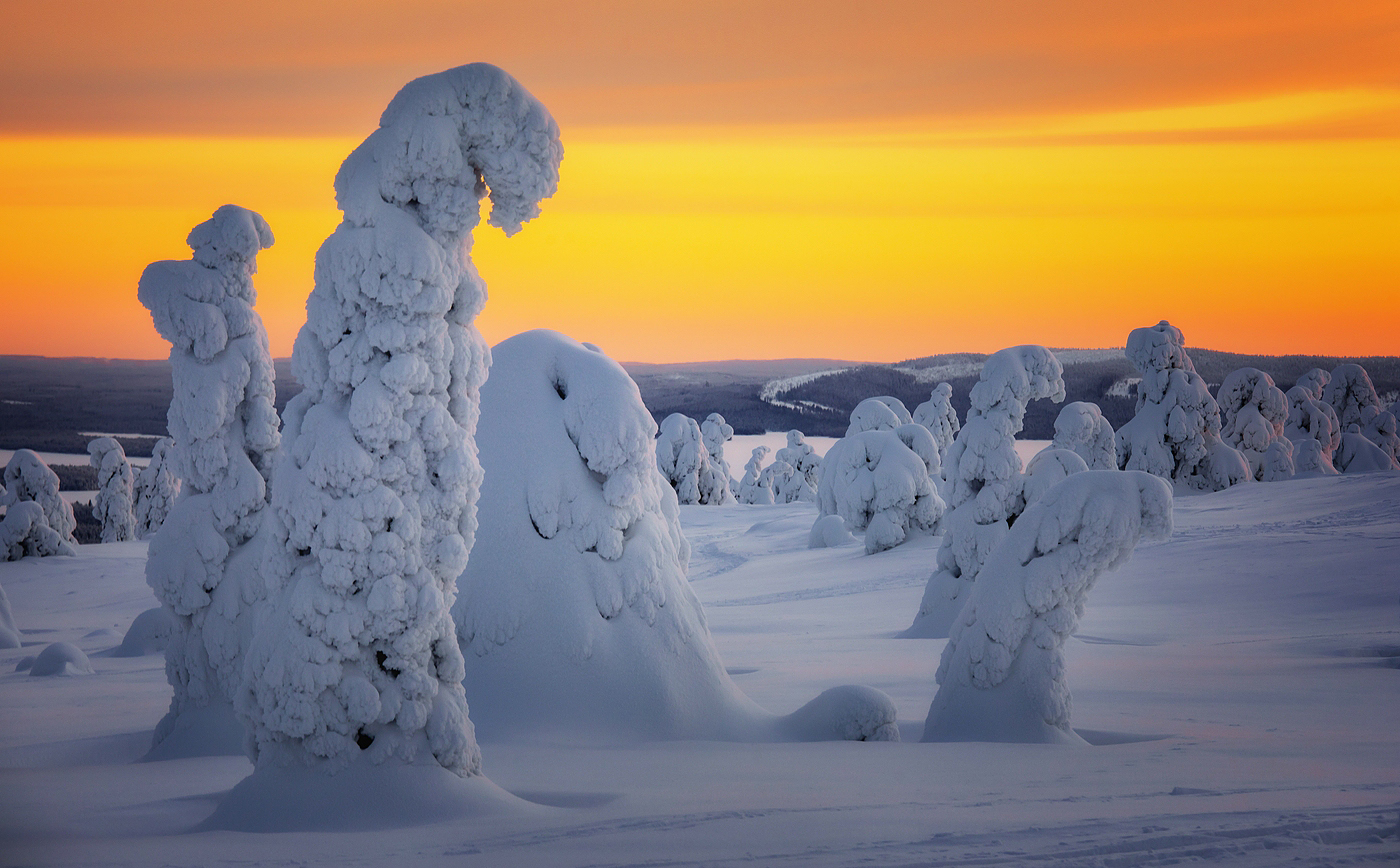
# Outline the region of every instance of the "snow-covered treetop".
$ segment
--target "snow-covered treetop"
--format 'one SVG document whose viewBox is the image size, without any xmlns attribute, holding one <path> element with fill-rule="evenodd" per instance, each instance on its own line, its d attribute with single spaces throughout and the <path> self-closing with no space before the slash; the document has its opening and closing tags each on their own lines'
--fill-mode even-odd
<svg viewBox="0 0 1400 868">
<path fill-rule="evenodd" d="M 1173 370 L 1195 371 L 1194 365 L 1185 351 L 1183 332 L 1163 319 L 1155 326 L 1138 328 L 1131 331 L 1126 344 L 1126 356 L 1144 377 L 1139 387 L 1139 400 L 1159 401 L 1167 389 L 1168 379 L 1166 372 Z"/>
<path fill-rule="evenodd" d="M 1320 368 L 1314 368 L 1298 378 L 1295 387 L 1300 387 L 1314 399 L 1321 400 L 1326 387 L 1331 379 L 1331 374 Z"/>
<path fill-rule="evenodd" d="M 924 426 L 932 433 L 941 453 L 945 453 L 953 441 L 960 428 L 960 423 L 951 402 L 952 388 L 948 382 L 940 382 L 934 387 L 928 401 L 922 403 L 912 412 L 912 421 Z"/>
<path fill-rule="evenodd" d="M 1364 410 L 1380 411 L 1383 407 L 1370 377 L 1362 366 L 1350 363 L 1341 365 L 1334 369 L 1321 398 L 1332 406 L 1338 417 L 1343 431 L 1348 431 L 1352 425 L 1365 425 Z"/>
<path fill-rule="evenodd" d="M 1116 469 L 1115 444 L 1115 435 L 1112 427 L 1096 404 L 1089 402 L 1071 402 L 1062 408 L 1055 421 L 1053 444 L 1055 448 L 1071 450 L 1082 458 L 1090 469 Z"/>
<path fill-rule="evenodd" d="M 1047 348 L 1037 345 L 1022 345 L 1001 350 L 988 357 L 983 365 L 979 381 L 971 388 L 969 417 L 978 416 L 1000 420 L 997 426 L 1012 436 L 1021 430 L 1026 406 L 1031 400 L 1049 398 L 1057 402 L 1064 400 L 1065 394 L 1061 364 Z"/>
<path fill-rule="evenodd" d="M 1288 418 L 1288 400 L 1266 372 L 1247 366 L 1232 373 L 1226 377 L 1217 394 L 1222 420 L 1221 438 L 1225 443 L 1240 450 L 1249 462 L 1256 478 L 1260 478 L 1263 470 L 1263 456 L 1273 441 L 1283 438 L 1285 424 Z"/>
<path fill-rule="evenodd" d="M 72 508 L 59 494 L 59 478 L 36 453 L 28 449 L 19 449 L 14 452 L 4 471 L 4 494 L 0 498 L 0 505 L 11 505 L 32 500 L 41 507 L 48 525 L 68 543 L 77 544 L 72 534 L 77 525 Z"/>
<path fill-rule="evenodd" d="M 1037 501 L 1054 486 L 1071 475 L 1091 469 L 1081 455 L 1069 449 L 1052 447 L 1040 451 L 1029 462 L 1021 480 L 1022 499 L 1027 506 Z"/>
<path fill-rule="evenodd" d="M 510 75 L 489 63 L 474 63 L 417 79 L 403 87 L 381 115 L 380 128 L 350 155 L 335 178 L 337 202 L 349 222 L 374 226 L 378 220 L 395 218 L 385 214 L 385 205 L 414 215 L 421 226 L 440 243 L 469 234 L 479 221 L 479 200 L 485 194 L 493 204 L 488 222 L 511 235 L 540 213 L 539 202 L 555 193 L 563 151 L 558 127 L 548 111 Z"/>
<path fill-rule="evenodd" d="M 912 421 L 911 415 L 905 406 L 899 399 L 889 396 L 878 396 L 862 400 L 852 412 L 846 436 L 869 430 L 891 430 Z"/>
<path fill-rule="evenodd" d="M 727 423 L 722 415 L 718 413 L 710 413 L 701 425 L 702 436 L 707 449 L 712 457 L 723 458 L 723 444 L 733 438 L 734 430 L 732 426 Z"/>
<path fill-rule="evenodd" d="M 236 205 L 228 204 L 218 208 L 210 219 L 194 227 L 187 237 L 187 243 L 193 251 L 193 260 L 206 267 L 223 271 L 240 271 L 248 276 L 256 273 L 256 256 L 260 250 L 273 246 L 274 238 L 269 226 L 259 214 Z M 251 305 L 256 299 L 250 295 L 246 299 Z"/>
</svg>

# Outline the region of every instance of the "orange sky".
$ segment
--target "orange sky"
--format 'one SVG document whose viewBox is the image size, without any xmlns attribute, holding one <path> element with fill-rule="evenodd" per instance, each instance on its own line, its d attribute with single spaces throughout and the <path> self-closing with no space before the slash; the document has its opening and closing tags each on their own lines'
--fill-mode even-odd
<svg viewBox="0 0 1400 868">
<path fill-rule="evenodd" d="M 555 327 L 624 359 L 657 361 L 804 356 L 881 360 L 1019 344 L 1120 346 L 1129 328 L 1170 318 L 1194 345 L 1241 351 L 1400 355 L 1400 4 L 1385 2 L 1073 2 L 889 3 L 517 2 L 484 9 L 448 2 L 249 3 L 212 11 L 189 3 L 82 3 L 9 9 L 0 41 L 0 303 L 7 321 L 42 325 L 0 330 L 0 352 L 158 358 L 168 351 L 135 298 L 135 279 L 150 260 L 188 257 L 183 236 L 218 205 L 232 201 L 263 213 L 278 239 L 260 258 L 259 303 L 277 354 L 288 353 L 310 287 L 313 251 L 337 223 L 329 179 L 399 86 L 412 77 L 476 59 L 501 64 L 537 95 L 561 122 L 566 152 L 559 195 L 515 238 L 481 229 L 473 255 L 492 292 L 480 325 L 491 342 L 530 327 Z"/>
</svg>

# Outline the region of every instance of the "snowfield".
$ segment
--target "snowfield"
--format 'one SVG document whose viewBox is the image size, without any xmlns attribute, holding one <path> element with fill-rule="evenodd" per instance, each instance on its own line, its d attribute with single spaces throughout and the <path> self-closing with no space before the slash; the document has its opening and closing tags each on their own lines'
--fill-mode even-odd
<svg viewBox="0 0 1400 868">
<path fill-rule="evenodd" d="M 504 814 L 414 827 L 342 833 L 254 834 L 195 830 L 252 765 L 238 756 L 137 763 L 171 698 L 162 656 L 110 657 L 133 618 L 157 604 L 143 578 L 147 542 L 81 546 L 78 555 L 0 563 L 0 578 L 25 647 L 0 651 L 0 864 L 13 865 L 684 866 L 990 865 L 1141 866 L 1196 862 L 1250 866 L 1396 863 L 1400 797 L 1400 473 L 1370 473 L 1237 486 L 1214 494 L 1177 493 L 1171 539 L 1140 544 L 1126 566 L 1103 576 L 1090 594 L 1078 633 L 1064 644 L 1074 727 L 1092 746 L 920 742 L 944 640 L 895 639 L 919 605 L 939 541 L 925 536 L 869 557 L 857 546 L 808 550 L 815 504 L 682 506 L 680 518 L 692 548 L 689 575 L 726 668 L 746 694 L 771 712 L 786 713 L 835 684 L 867 684 L 889 693 L 898 707 L 903 742 L 745 744 L 691 741 L 618 744 L 480 742 L 485 774 L 526 803 Z M 86 652 L 96 674 L 33 678 L 16 664 L 61 640 Z"/>
</svg>

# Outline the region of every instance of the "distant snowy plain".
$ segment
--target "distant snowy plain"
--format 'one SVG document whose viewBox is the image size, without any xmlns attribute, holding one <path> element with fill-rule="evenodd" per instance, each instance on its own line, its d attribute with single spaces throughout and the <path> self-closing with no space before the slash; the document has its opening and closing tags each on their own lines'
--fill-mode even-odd
<svg viewBox="0 0 1400 868">
<path fill-rule="evenodd" d="M 134 616 L 156 604 L 143 578 L 146 543 L 81 546 L 78 558 L 25 559 L 0 569 L 26 647 L 0 652 L 0 863 L 7 865 L 444 865 L 521 866 L 648 865 L 996 865 L 1143 866 L 1193 862 L 1250 866 L 1395 863 L 1400 799 L 1400 474 L 1379 473 L 1240 486 L 1210 496 L 1178 493 L 1172 539 L 1140 546 L 1125 568 L 1106 575 L 1092 593 L 1078 634 L 1066 647 L 1076 727 L 1094 747 L 919 742 L 943 640 L 892 639 L 912 619 L 934 560 L 937 538 L 923 538 L 871 557 L 858 547 L 807 550 L 812 505 L 682 507 L 682 520 L 693 550 L 689 575 L 730 673 L 749 695 L 771 711 L 787 713 L 832 684 L 865 683 L 888 692 L 898 705 L 904 743 L 648 743 L 602 747 L 565 743 L 482 743 L 487 776 L 537 806 L 516 816 L 348 834 L 251 834 L 191 831 L 252 767 L 236 756 L 136 764 L 171 696 L 160 656 L 109 658 Z M 96 675 L 40 678 L 14 671 L 17 661 L 53 641 L 69 641 L 89 653 Z M 752 446 L 735 438 L 741 466 Z"/>
</svg>

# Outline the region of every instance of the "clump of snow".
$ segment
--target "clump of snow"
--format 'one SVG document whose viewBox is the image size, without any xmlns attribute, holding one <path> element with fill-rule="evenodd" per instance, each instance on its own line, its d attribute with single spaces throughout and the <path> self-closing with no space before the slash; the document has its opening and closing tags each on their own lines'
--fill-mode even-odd
<svg viewBox="0 0 1400 868">
<path fill-rule="evenodd" d="M 658 470 L 651 445 L 655 426 L 635 384 L 621 367 L 595 348 L 547 330 L 519 334 L 494 348 L 493 374 L 484 387 L 478 442 L 485 471 L 480 510 L 482 524 L 453 610 L 466 663 L 464 681 L 478 727 L 495 739 L 555 731 L 571 738 L 774 740 L 801 738 L 881 738 L 893 736 L 894 706 L 884 694 L 852 688 L 822 697 L 787 718 L 767 713 L 743 695 L 727 673 L 710 636 L 703 611 L 686 577 L 690 546 L 681 530 L 676 494 Z"/>
<path fill-rule="evenodd" d="M 760 445 L 753 449 L 751 456 L 745 466 L 745 473 L 738 486 L 738 502 L 745 504 L 774 504 L 772 472 L 763 469 L 763 460 L 769 451 L 768 447 Z"/>
<path fill-rule="evenodd" d="M 928 400 L 918 405 L 912 414 L 912 421 L 922 425 L 930 431 L 938 447 L 941 464 L 946 459 L 946 455 L 960 428 L 959 420 L 951 402 L 952 388 L 948 382 L 940 382 L 934 388 Z"/>
<path fill-rule="evenodd" d="M 1070 695 L 1061 646 L 1077 626 L 1090 591 L 1101 574 L 1124 564 L 1139 541 L 1169 538 L 1172 526 L 1172 490 L 1164 480 L 1142 472 L 1087 471 L 1068 477 L 1027 508 L 989 557 L 944 649 L 936 677 L 939 686 L 926 722 L 923 741 L 991 741 L 1049 743 L 1083 743 L 1070 727 Z"/>
<path fill-rule="evenodd" d="M 1064 448 L 1056 448 L 1052 447 L 1041 450 L 1030 461 L 1021 480 L 1021 498 L 1026 506 L 1038 501 L 1046 492 L 1071 475 L 1091 469 L 1078 453 Z"/>
<path fill-rule="evenodd" d="M 511 235 L 539 212 L 539 201 L 555 192 L 562 150 L 557 126 L 544 107 L 504 71 L 487 64 L 472 64 L 415 80 L 404 87 L 384 111 L 379 128 L 351 153 L 336 176 L 335 189 L 344 220 L 318 251 L 315 286 L 307 302 L 308 319 L 294 346 L 293 369 L 305 389 L 287 406 L 264 571 L 270 585 L 269 605 L 251 640 L 237 707 L 253 741 L 257 771 L 270 781 L 280 766 L 306 767 L 332 773 L 365 761 L 389 776 L 391 767 L 433 763 L 461 778 L 480 774 L 480 757 L 461 684 L 464 670 L 450 611 L 476 532 L 476 502 L 482 477 L 474 440 L 480 393 L 492 356 L 474 323 L 487 295 L 469 255 L 484 196 L 493 203 L 488 222 Z"/>
<path fill-rule="evenodd" d="M 719 505 L 733 501 L 726 463 L 717 467 L 712 452 L 699 424 L 694 419 L 679 413 L 673 413 L 663 420 L 655 447 L 656 461 L 660 470 L 675 490 L 680 503 L 693 504 Z M 722 447 L 724 440 L 720 439 L 717 444 L 722 461 Z M 716 436 L 723 433 L 722 426 L 712 430 Z"/>
<path fill-rule="evenodd" d="M 1140 470 L 1202 490 L 1217 491 L 1241 480 L 1240 466 L 1249 467 L 1242 455 L 1220 441 L 1220 409 L 1185 351 L 1183 333 L 1163 319 L 1157 326 L 1134 329 L 1127 340 L 1127 356 L 1144 376 L 1139 386 L 1136 415 L 1116 433 L 1117 464 L 1121 469 Z"/>
<path fill-rule="evenodd" d="M 1340 365 L 1332 371 L 1320 397 L 1334 409 L 1342 431 L 1348 431 L 1352 425 L 1361 425 L 1366 422 L 1366 410 L 1381 411 L 1384 407 L 1368 374 L 1361 365 L 1348 363 Z"/>
<path fill-rule="evenodd" d="M 4 517 L 0 521 L 0 550 L 4 555 L 4 560 L 17 560 L 27 557 L 40 557 L 56 555 L 76 556 L 76 548 L 48 525 L 43 509 L 35 501 L 22 501 L 10 505 Z"/>
<path fill-rule="evenodd" d="M 77 545 L 73 533 L 76 523 L 72 508 L 60 495 L 58 477 L 36 453 L 28 449 L 15 450 L 6 466 L 4 473 L 3 494 L 0 498 L 0 506 L 8 506 L 27 501 L 32 501 L 38 504 L 42 510 L 44 523 L 69 545 Z"/>
<path fill-rule="evenodd" d="M 112 657 L 135 657 L 164 652 L 172 636 L 178 633 L 181 625 L 174 613 L 168 608 L 162 606 L 149 609 L 137 615 L 124 635 L 122 642 L 112 653 Z"/>
<path fill-rule="evenodd" d="M 787 446 L 776 450 L 772 478 L 775 503 L 816 502 L 822 459 L 806 441 L 802 432 L 795 429 L 787 432 Z"/>
<path fill-rule="evenodd" d="M 1115 446 L 1115 432 L 1096 404 L 1089 402 L 1071 402 L 1062 408 L 1055 421 L 1055 433 L 1052 443 L 1055 448 L 1070 450 L 1079 455 L 1089 469 L 1104 470 L 1117 469 Z"/>
<path fill-rule="evenodd" d="M 899 399 L 889 396 L 877 396 L 862 400 L 854 409 L 851 414 L 846 436 L 870 430 L 891 430 L 912 421 L 911 415 L 905 406 Z"/>
<path fill-rule="evenodd" d="M 97 471 L 98 491 L 94 505 L 94 517 L 101 524 L 101 542 L 106 543 L 127 541 L 136 538 L 136 525 L 134 515 L 134 479 L 132 469 L 119 442 L 112 437 L 100 437 L 89 442 L 88 449 L 91 464 Z"/>
<path fill-rule="evenodd" d="M 831 446 L 822 462 L 818 496 L 820 517 L 840 516 L 849 532 L 865 532 L 865 548 L 867 555 L 886 550 L 903 543 L 911 531 L 933 533 L 946 508 L 930 476 L 939 472 L 937 447 L 930 433 L 923 425 L 909 423 L 893 429 L 868 428 L 851 433 Z M 827 530 L 818 535 L 815 524 L 810 539 L 827 545 Z"/>
<path fill-rule="evenodd" d="M 177 622 L 166 648 L 166 675 L 174 690 L 169 711 L 155 728 L 152 758 L 242 752 L 242 738 L 232 710 L 256 606 L 267 596 L 257 568 L 262 546 L 252 542 L 264 519 L 274 453 L 280 441 L 278 417 L 274 407 L 274 373 L 266 332 L 254 306 L 257 253 L 274 243 L 270 228 L 260 215 L 236 205 L 224 205 L 187 235 L 191 260 L 153 262 L 141 275 L 137 297 L 150 311 L 157 330 L 171 345 L 173 395 L 166 418 L 174 443 L 173 452 L 158 460 L 162 468 L 173 458 L 182 489 L 151 540 L 145 575 L 158 600 L 170 608 Z"/>
<path fill-rule="evenodd" d="M 159 438 L 153 446 L 151 460 L 138 474 L 135 481 L 135 503 L 134 514 L 137 538 L 146 539 L 154 535 L 163 523 L 180 491 L 181 483 L 175 467 L 177 459 L 174 441 L 170 438 Z"/>
<path fill-rule="evenodd" d="M 813 549 L 822 548 L 831 548 L 854 544 L 856 539 L 847 527 L 845 520 L 840 515 L 832 514 L 819 517 L 813 524 L 809 533 L 808 546 Z"/>
<path fill-rule="evenodd" d="M 2 585 L 0 588 L 0 649 L 12 649 L 21 647 L 21 641 L 22 633 L 16 625 L 8 598 Z"/>
<path fill-rule="evenodd" d="M 1262 479 L 1264 468 L 1264 457 L 1272 443 L 1284 439 L 1284 428 L 1288 418 L 1288 400 L 1267 373 L 1252 367 L 1246 367 L 1233 372 L 1225 378 L 1218 391 L 1217 400 L 1222 416 L 1221 440 L 1240 451 L 1248 461 L 1255 479 Z"/>
<path fill-rule="evenodd" d="M 1020 478 L 1022 465 L 1015 449 L 1015 434 L 1021 430 L 1028 401 L 1046 398 L 1061 402 L 1065 395 L 1061 365 L 1052 352 L 1042 346 L 1026 345 L 999 350 L 984 362 L 980 379 L 972 388 L 968 417 L 949 450 L 943 472 L 947 485 L 947 503 L 953 510 L 944 520 L 944 538 L 937 555 L 937 570 L 931 575 L 913 624 L 901 635 L 910 638 L 939 638 L 947 636 L 987 556 L 1023 507 Z"/>
<path fill-rule="evenodd" d="M 34 659 L 28 671 L 31 677 L 69 676 L 76 675 L 93 675 L 94 671 L 88 657 L 82 650 L 67 642 L 55 642 L 44 648 Z"/>
</svg>

